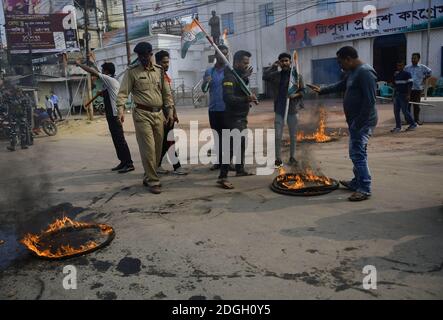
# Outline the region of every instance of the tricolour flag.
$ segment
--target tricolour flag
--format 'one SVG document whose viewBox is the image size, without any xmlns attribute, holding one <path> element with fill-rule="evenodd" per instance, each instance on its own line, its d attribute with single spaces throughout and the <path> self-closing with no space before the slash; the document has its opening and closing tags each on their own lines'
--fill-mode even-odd
<svg viewBox="0 0 443 320">
<path fill-rule="evenodd" d="M 199 25 L 193 19 L 192 23 L 185 26 L 182 32 L 181 45 L 181 57 L 185 59 L 188 49 L 199 40 L 204 38 L 205 36 L 204 32 L 200 29 Z"/>
<path fill-rule="evenodd" d="M 298 91 L 300 83 L 299 76 L 299 66 L 298 55 L 297 51 L 294 50 L 292 62 L 291 73 L 289 85 L 288 90 L 288 96 L 294 94 Z"/>
</svg>

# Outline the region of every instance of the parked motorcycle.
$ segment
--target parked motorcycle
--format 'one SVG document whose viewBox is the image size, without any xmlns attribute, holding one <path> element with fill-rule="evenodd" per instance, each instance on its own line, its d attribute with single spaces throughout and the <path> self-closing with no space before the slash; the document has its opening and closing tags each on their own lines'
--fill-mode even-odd
<svg viewBox="0 0 443 320">
<path fill-rule="evenodd" d="M 55 122 L 52 121 L 49 116 L 45 109 L 39 108 L 38 109 L 34 109 L 34 127 L 33 132 L 36 136 L 37 135 L 42 131 L 39 130 L 43 129 L 44 132 L 49 136 L 54 136 L 57 134 L 58 130 Z"/>
</svg>

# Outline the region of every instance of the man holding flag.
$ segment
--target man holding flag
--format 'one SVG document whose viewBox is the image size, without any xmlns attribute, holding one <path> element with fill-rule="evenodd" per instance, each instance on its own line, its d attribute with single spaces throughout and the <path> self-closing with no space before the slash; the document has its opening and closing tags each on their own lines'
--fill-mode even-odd
<svg viewBox="0 0 443 320">
<path fill-rule="evenodd" d="M 223 98 L 226 106 L 225 113 L 225 129 L 232 131 L 237 130 L 241 133 L 247 129 L 247 117 L 252 103 L 258 104 L 258 98 L 253 94 L 248 94 L 244 88 L 249 82 L 249 77 L 251 73 L 250 61 L 251 53 L 241 50 L 234 54 L 234 67 L 232 72 L 228 67 L 225 70 L 223 85 Z M 225 189 L 233 189 L 233 186 L 227 179 L 231 161 L 234 155 L 235 141 L 231 141 L 223 144 L 229 146 L 229 150 L 224 146 L 222 153 L 222 162 L 218 184 Z M 246 171 L 244 167 L 245 161 L 246 137 L 241 134 L 240 149 L 240 154 L 236 155 L 236 161 L 235 166 L 238 177 L 249 176 L 253 174 Z"/>
<path fill-rule="evenodd" d="M 211 129 L 217 132 L 218 136 L 215 140 L 215 148 L 218 162 L 211 169 L 211 171 L 218 170 L 220 169 L 222 161 L 221 156 L 221 152 L 223 143 L 222 136 L 222 131 L 225 127 L 224 123 L 225 119 L 225 104 L 223 98 L 223 83 L 226 66 L 225 61 L 216 53 L 216 65 L 206 70 L 203 81 L 202 87 L 202 91 L 205 92 L 209 91 L 210 100 L 209 103 L 209 118 Z M 223 55 L 227 57 L 229 53 L 228 47 L 221 45 L 219 48 Z"/>
<path fill-rule="evenodd" d="M 275 136 L 275 149 L 276 159 L 275 164 L 277 168 L 283 165 L 281 154 L 281 144 L 283 136 L 283 131 L 286 116 L 289 130 L 290 140 L 290 154 L 289 165 L 297 165 L 296 156 L 296 142 L 297 120 L 297 107 L 302 105 L 305 89 L 302 77 L 297 68 L 296 53 L 291 65 L 291 56 L 287 53 L 282 53 L 272 67 L 265 71 L 262 80 L 269 81 L 272 85 L 274 100 L 275 124 L 276 135 Z"/>
</svg>

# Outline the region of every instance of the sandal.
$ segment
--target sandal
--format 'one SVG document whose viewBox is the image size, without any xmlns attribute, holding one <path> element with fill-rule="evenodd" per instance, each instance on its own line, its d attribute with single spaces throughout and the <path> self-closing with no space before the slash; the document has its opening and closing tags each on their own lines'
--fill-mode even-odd
<svg viewBox="0 0 443 320">
<path fill-rule="evenodd" d="M 234 187 L 228 180 L 224 179 L 221 179 L 217 181 L 217 185 L 218 184 L 224 189 L 230 190 L 235 188 Z"/>
<path fill-rule="evenodd" d="M 355 192 L 347 199 L 352 202 L 357 202 L 367 200 L 371 197 L 369 196 L 371 195 L 359 192 Z"/>
</svg>

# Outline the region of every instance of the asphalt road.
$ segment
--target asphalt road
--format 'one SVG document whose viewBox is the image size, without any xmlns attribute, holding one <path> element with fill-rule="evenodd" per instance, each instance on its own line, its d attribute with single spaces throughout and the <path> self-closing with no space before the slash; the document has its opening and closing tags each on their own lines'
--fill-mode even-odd
<svg viewBox="0 0 443 320">
<path fill-rule="evenodd" d="M 136 171 L 126 175 L 119 175 L 108 170 L 117 163 L 105 120 L 101 118 L 92 122 L 71 120 L 61 126 L 58 136 L 38 138 L 32 149 L 10 153 L 5 150 L 6 142 L 0 142 L 0 206 L 0 274 L 0 299 L 443 299 L 443 209 L 442 205 L 443 139 L 443 124 L 427 124 L 415 132 L 392 135 L 388 132 L 393 124 L 392 106 L 382 104 L 379 108 L 381 121 L 369 145 L 370 163 L 374 182 L 372 199 L 361 203 L 347 202 L 348 191 L 341 189 L 324 196 L 307 198 L 278 195 L 269 190 L 269 185 L 276 175 L 232 178 L 235 190 L 225 191 L 216 186 L 217 173 L 209 171 L 207 165 L 186 165 L 191 174 L 187 177 L 165 176 L 162 180 L 165 192 L 159 196 L 152 195 L 141 185 L 142 169 L 131 118 L 124 123 L 128 141 L 135 161 Z M 17 240 L 28 232 L 37 232 L 62 215 L 85 221 L 106 222 L 116 229 L 116 237 L 109 247 L 84 257 L 58 262 L 40 260 L 29 254 Z M 336 180 L 349 178 L 353 169 L 347 154 L 347 136 L 342 136 L 339 140 L 328 144 L 316 144 L 299 147 L 297 155 Z M 263 103 L 252 112 L 249 125 L 254 128 L 272 127 L 273 113 L 269 103 Z M 328 128 L 341 134 L 346 132 L 339 101 L 326 101 L 329 113 Z M 179 110 L 182 120 L 180 127 L 186 131 L 190 120 L 200 120 L 201 127 L 207 126 L 207 110 L 184 108 Z M 77 290 L 66 290 L 63 286 L 63 267 L 73 265 L 77 272 Z M 377 271 L 377 289 L 367 290 L 363 288 L 363 267 L 373 265 Z M 300 114 L 300 121 L 305 125 L 310 121 L 309 108 Z"/>
</svg>

